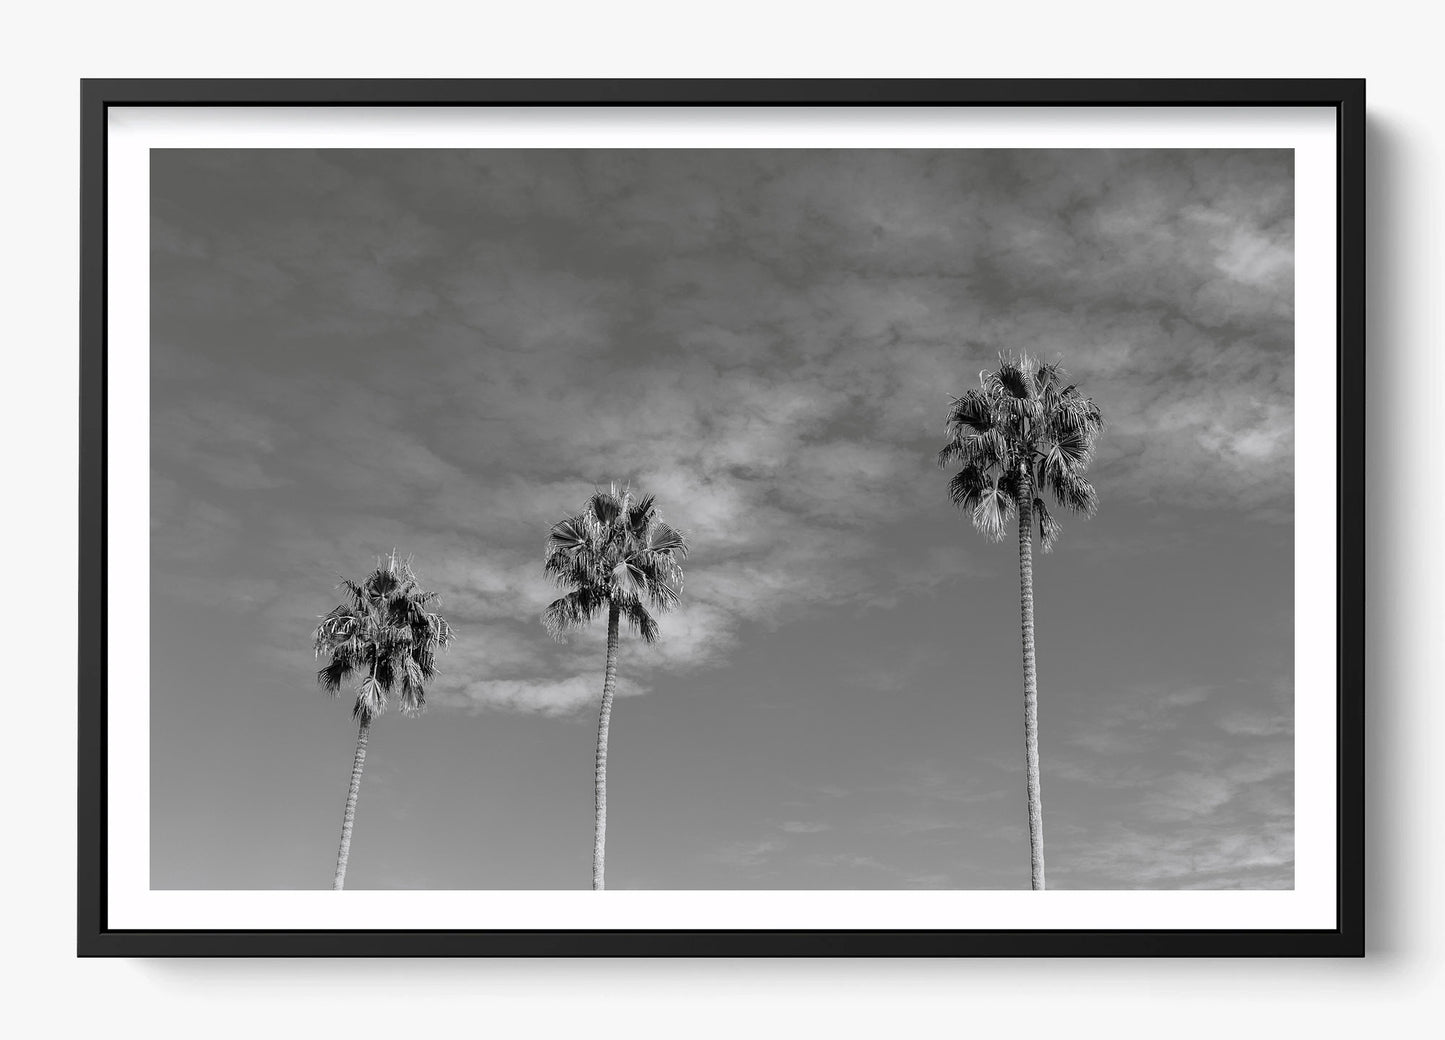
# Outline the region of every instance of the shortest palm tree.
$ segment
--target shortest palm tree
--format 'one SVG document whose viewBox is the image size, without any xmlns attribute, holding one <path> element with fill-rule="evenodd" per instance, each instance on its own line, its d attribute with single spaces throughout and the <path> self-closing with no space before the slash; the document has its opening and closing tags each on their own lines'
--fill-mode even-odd
<svg viewBox="0 0 1445 1040">
<path fill-rule="evenodd" d="M 315 656 L 329 655 L 330 661 L 317 673 L 320 686 L 335 697 L 348 677 L 359 677 L 352 716 L 358 721 L 357 745 L 345 808 L 333 890 L 343 890 L 359 787 L 367 750 L 369 730 L 374 719 L 385 712 L 393 695 L 398 695 L 401 710 L 410 717 L 421 713 L 425 704 L 425 685 L 436 674 L 435 655 L 453 639 L 452 629 L 441 615 L 427 608 L 434 606 L 439 594 L 421 590 L 408 561 L 399 561 L 394 550 L 387 562 L 380 564 L 361 584 L 345 579 L 336 588 L 346 591 L 348 601 L 323 616 L 315 633 Z"/>
<path fill-rule="evenodd" d="M 647 644 L 657 640 L 658 626 L 649 608 L 660 613 L 678 604 L 683 580 L 681 564 L 689 549 L 684 535 L 661 520 L 652 495 L 635 497 L 630 488 L 613 485 L 590 496 L 581 512 L 554 524 L 547 540 L 543 573 L 569 592 L 546 607 L 542 620 L 547 630 L 560 641 L 568 630 L 582 627 L 603 611 L 608 618 L 605 668 L 595 755 L 593 889 L 605 889 L 604 870 L 607 798 L 607 748 L 616 677 L 620 622 L 623 618 Z"/>
</svg>

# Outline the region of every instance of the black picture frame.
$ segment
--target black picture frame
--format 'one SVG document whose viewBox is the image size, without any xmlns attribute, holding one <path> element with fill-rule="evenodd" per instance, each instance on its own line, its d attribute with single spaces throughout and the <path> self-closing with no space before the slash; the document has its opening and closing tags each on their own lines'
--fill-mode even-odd
<svg viewBox="0 0 1445 1040">
<path fill-rule="evenodd" d="M 1364 574 L 1365 82 L 1358 79 L 1270 80 L 136 80 L 83 80 L 81 87 L 81 192 L 78 837 L 77 949 L 80 956 L 647 956 L 892 957 L 1021 956 L 1362 956 L 1365 951 L 1364 862 Z M 851 107 L 855 106 L 1258 107 L 1332 107 L 1336 117 L 1337 465 L 1337 926 L 1327 930 L 614 930 L 610 931 L 298 930 L 123 930 L 109 927 L 107 917 L 107 614 L 107 330 L 107 113 L 118 106 L 610 106 Z"/>
</svg>

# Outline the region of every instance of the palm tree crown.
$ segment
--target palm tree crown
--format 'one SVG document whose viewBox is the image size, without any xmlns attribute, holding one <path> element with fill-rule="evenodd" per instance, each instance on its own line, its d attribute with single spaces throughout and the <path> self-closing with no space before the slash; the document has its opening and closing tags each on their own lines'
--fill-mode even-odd
<svg viewBox="0 0 1445 1040">
<path fill-rule="evenodd" d="M 1098 405 L 1077 390 L 1058 363 L 1045 363 L 1027 354 L 1000 354 L 997 370 L 980 372 L 980 386 L 952 399 L 946 427 L 948 442 L 938 455 L 939 466 L 962 465 L 948 487 L 953 503 L 970 513 L 974 526 L 993 542 L 1001 540 L 1024 495 L 1038 519 L 1038 534 L 1047 553 L 1062 529 L 1045 504 L 1041 494 L 1046 487 L 1061 507 L 1089 517 L 1097 511 L 1098 496 L 1084 473 L 1094 456 L 1094 441 L 1104 424 Z"/>
<path fill-rule="evenodd" d="M 394 551 L 387 563 L 378 567 L 359 584 L 344 578 L 336 588 L 346 591 L 348 601 L 323 616 L 315 632 L 315 656 L 330 655 L 330 660 L 318 673 L 318 684 L 335 697 L 348 677 L 359 676 L 353 715 L 365 723 L 384 713 L 393 694 L 399 694 L 400 709 L 409 716 L 420 713 L 425 705 L 425 685 L 436 675 L 435 655 L 453 639 L 452 629 L 443 617 L 432 609 L 439 594 L 422 590 L 408 561 L 398 561 Z"/>
<path fill-rule="evenodd" d="M 662 520 L 651 494 L 635 498 L 631 489 L 613 484 L 606 490 L 594 491 L 581 512 L 552 525 L 545 548 L 544 573 L 569 592 L 549 605 L 542 616 L 547 631 L 561 642 L 567 631 L 584 625 L 601 612 L 615 606 L 618 612 L 647 644 L 656 641 L 659 629 L 651 611 L 664 612 L 678 604 L 683 582 L 681 563 L 689 551 L 685 536 Z"/>
</svg>

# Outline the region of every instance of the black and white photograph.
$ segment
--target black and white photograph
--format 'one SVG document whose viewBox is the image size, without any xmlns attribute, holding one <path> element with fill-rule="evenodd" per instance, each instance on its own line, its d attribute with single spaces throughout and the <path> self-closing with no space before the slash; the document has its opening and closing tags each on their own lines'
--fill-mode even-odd
<svg viewBox="0 0 1445 1040">
<path fill-rule="evenodd" d="M 149 154 L 150 888 L 158 890 L 1289 890 L 1295 886 L 1295 163 L 1292 149 L 607 149 L 403 149 L 156 148 Z"/>
</svg>

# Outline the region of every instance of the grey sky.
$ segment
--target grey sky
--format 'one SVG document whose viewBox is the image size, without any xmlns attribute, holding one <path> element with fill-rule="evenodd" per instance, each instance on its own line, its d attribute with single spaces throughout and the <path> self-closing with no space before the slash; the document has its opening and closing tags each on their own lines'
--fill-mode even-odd
<svg viewBox="0 0 1445 1040">
<path fill-rule="evenodd" d="M 152 152 L 152 885 L 170 888 L 312 888 L 329 883 L 354 734 L 347 710 L 316 691 L 309 635 L 340 574 L 359 575 L 393 545 L 408 554 L 459 633 L 422 719 L 387 716 L 374 728 L 347 881 L 354 888 L 586 888 L 590 879 L 592 731 L 602 676 L 602 632 L 549 642 L 537 617 L 554 592 L 539 575 L 545 529 L 613 477 L 648 489 L 692 542 L 683 610 L 664 618 L 657 647 L 624 642 L 609 771 L 608 884 L 617 888 L 1028 888 L 1015 551 L 980 539 L 946 500 L 947 474 L 933 465 L 948 400 L 1003 348 L 1057 354 L 1110 420 L 1092 474 L 1104 505 L 1095 520 L 1068 519 L 1057 552 L 1035 558 L 1045 835 L 1050 887 L 1290 887 L 1293 879 L 1293 172 L 1290 152 L 158 151 Z"/>
</svg>

